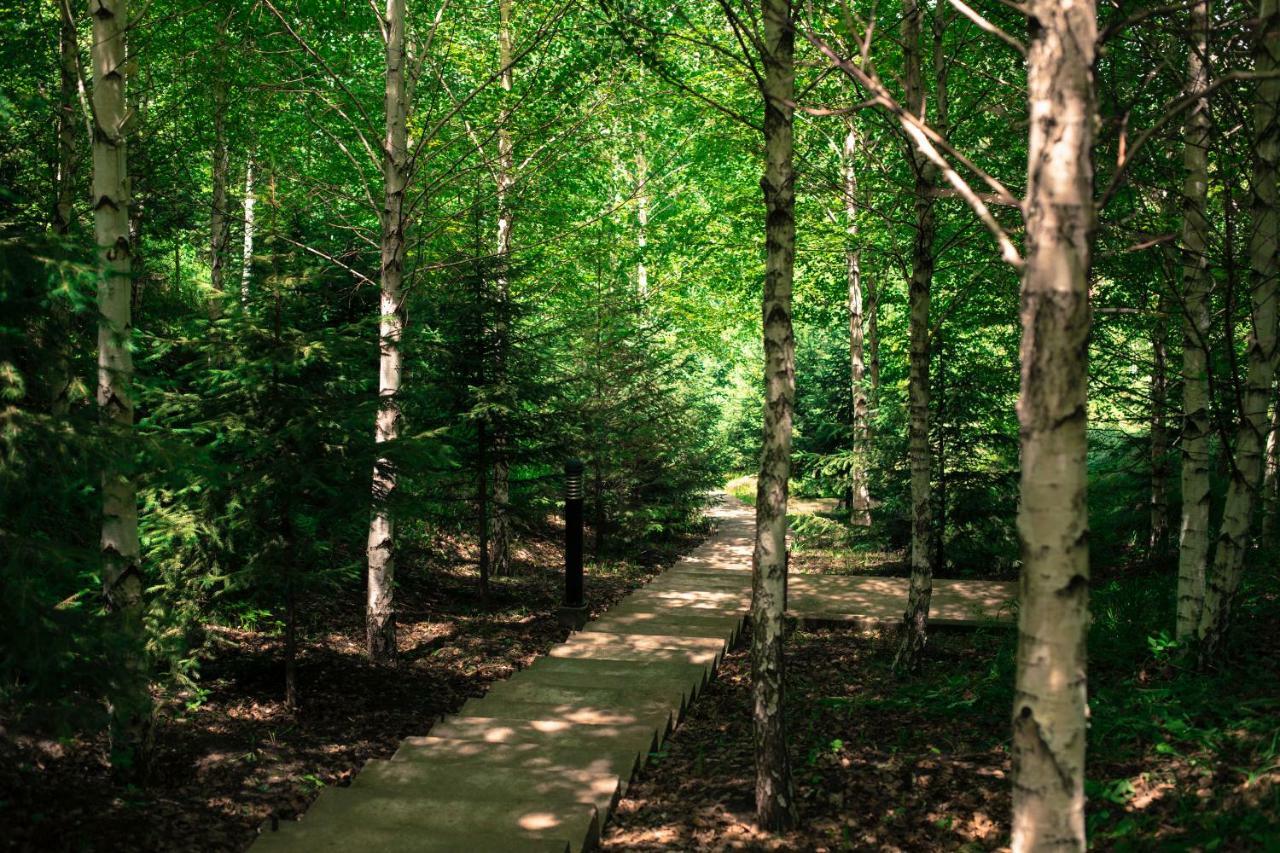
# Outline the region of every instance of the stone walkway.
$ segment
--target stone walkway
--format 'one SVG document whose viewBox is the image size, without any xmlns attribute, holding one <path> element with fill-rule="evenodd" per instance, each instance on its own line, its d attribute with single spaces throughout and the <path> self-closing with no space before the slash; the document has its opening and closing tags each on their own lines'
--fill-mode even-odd
<svg viewBox="0 0 1280 853">
<path fill-rule="evenodd" d="M 369 760 L 350 786 L 324 789 L 301 821 L 281 823 L 279 831 L 265 831 L 253 847 L 254 853 L 325 851 L 361 853 L 400 851 L 461 851 L 469 853 L 584 850 L 593 847 L 610 812 L 650 752 L 659 748 L 738 636 L 750 606 L 753 517 L 751 509 L 731 500 L 714 509 L 718 532 L 694 552 L 531 665 L 431 728 L 429 736 L 407 738 L 390 760 Z M 905 580 L 824 576 L 792 576 L 788 594 L 797 617 L 819 621 L 897 621 L 906 602 Z M 955 625 L 1000 622 L 1010 618 L 1011 585 L 935 580 L 934 613 Z"/>
</svg>

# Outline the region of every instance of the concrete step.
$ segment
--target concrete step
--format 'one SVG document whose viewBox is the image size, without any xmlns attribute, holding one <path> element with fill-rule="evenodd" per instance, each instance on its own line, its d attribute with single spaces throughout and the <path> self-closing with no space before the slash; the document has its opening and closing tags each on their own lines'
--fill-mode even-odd
<svg viewBox="0 0 1280 853">
<path fill-rule="evenodd" d="M 616 662 L 566 658 L 556 659 L 543 658 L 521 672 L 520 678 L 494 685 L 490 693 L 500 689 L 508 689 L 504 685 L 521 682 L 577 688 L 600 688 L 636 692 L 646 695 L 667 695 L 674 692 L 682 696 L 686 705 L 695 697 L 705 682 L 705 669 L 694 665 L 656 661 L 648 664 L 629 664 L 629 670 L 622 670 L 623 662 Z M 595 623 L 586 630 L 593 630 Z"/>
<path fill-rule="evenodd" d="M 352 853 L 390 853 L 474 851 L 579 851 L 592 849 L 599 837 L 600 823 L 595 805 L 564 801 L 551 803 L 526 799 L 498 802 L 477 798 L 425 798 L 411 789 L 401 792 L 334 787 L 324 790 L 300 822 L 281 822 L 279 831 L 264 833 L 253 846 L 254 853 Z"/>
<path fill-rule="evenodd" d="M 649 663 L 656 662 L 682 662 L 702 665 L 709 672 L 713 670 L 727 649 L 727 642 L 712 638 L 694 638 L 665 635 L 635 635 L 586 631 L 573 634 L 566 642 L 553 647 L 548 654 L 552 658 L 576 659 L 581 658 Z"/>
<path fill-rule="evenodd" d="M 535 671 L 564 673 L 576 676 L 585 673 L 605 683 L 624 681 L 651 673 L 660 678 L 679 678 L 698 685 L 698 691 L 705 682 L 705 665 L 680 661 L 654 660 L 643 662 L 602 659 L 541 657 L 524 670 L 531 673 Z"/>
<path fill-rule="evenodd" d="M 532 676 L 495 684 L 487 695 L 488 698 L 528 702 L 561 704 L 570 706 L 626 711 L 634 702 L 655 701 L 660 700 L 666 703 L 675 718 L 680 718 L 686 706 L 686 699 L 692 697 L 692 687 L 681 682 L 663 681 L 634 682 L 625 684 L 611 683 L 604 686 L 555 683 Z"/>
<path fill-rule="evenodd" d="M 654 739 L 660 746 L 679 719 L 668 700 L 648 700 L 633 703 L 625 709 L 612 709 L 569 703 L 542 702 L 516 699 L 506 696 L 498 696 L 468 700 L 461 713 L 468 716 L 515 718 L 531 720 L 556 719 L 576 724 L 630 727 L 641 726 L 650 728 L 654 733 Z"/>
<path fill-rule="evenodd" d="M 744 621 L 742 615 L 684 616 L 663 610 L 652 611 L 638 609 L 620 613 L 611 613 L 589 624 L 583 631 L 643 635 L 660 635 L 690 637 L 708 637 L 722 640 L 731 646 L 736 640 Z"/>
<path fill-rule="evenodd" d="M 539 745 L 536 751 L 512 751 L 514 745 L 485 744 L 492 754 L 483 759 L 464 761 L 435 759 L 428 753 L 416 754 L 411 750 L 391 760 L 371 760 L 351 784 L 353 790 L 379 789 L 390 792 L 414 791 L 427 798 L 460 798 L 504 801 L 511 800 L 535 800 L 548 803 L 561 802 L 587 803 L 596 806 L 600 815 L 607 815 L 641 764 L 640 753 L 617 744 L 606 751 L 594 749 L 592 744 L 552 749 Z"/>
<path fill-rule="evenodd" d="M 750 605 L 750 593 L 744 593 L 665 589 L 661 588 L 654 589 L 644 588 L 626 598 L 609 612 L 634 610 L 639 606 L 651 610 L 663 609 L 675 612 L 688 612 L 700 610 L 727 614 L 746 611 Z"/>
<path fill-rule="evenodd" d="M 553 746 L 561 743 L 590 744 L 606 750 L 612 742 L 637 746 L 638 752 L 644 755 L 656 748 L 653 727 L 644 725 L 596 725 L 576 723 L 561 719 L 542 719 L 536 720 L 491 716 L 486 717 L 455 715 L 446 718 L 431 728 L 430 735 L 456 740 L 467 740 L 488 743 L 526 743 Z"/>
</svg>

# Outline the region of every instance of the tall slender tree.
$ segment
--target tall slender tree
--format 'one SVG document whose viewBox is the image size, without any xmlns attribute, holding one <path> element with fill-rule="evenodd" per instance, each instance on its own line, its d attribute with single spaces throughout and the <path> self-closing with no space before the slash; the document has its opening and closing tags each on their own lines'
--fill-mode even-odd
<svg viewBox="0 0 1280 853">
<path fill-rule="evenodd" d="M 69 235 L 75 223 L 75 197 L 78 160 L 77 151 L 76 114 L 79 77 L 79 51 L 74 10 L 70 3 L 59 3 L 59 75 L 60 79 L 57 122 L 58 144 L 55 178 L 55 195 L 51 220 L 52 231 L 59 236 Z M 72 380 L 71 360 L 66 341 L 55 350 L 51 380 L 50 411 L 57 416 L 69 411 Z M 57 305 L 53 312 L 56 321 L 69 332 L 69 313 L 64 306 Z"/>
<path fill-rule="evenodd" d="M 1251 544 L 1252 524 L 1263 476 L 1263 452 L 1270 425 L 1269 410 L 1277 360 L 1277 298 L 1280 294 L 1280 199 L 1276 188 L 1280 177 L 1280 63 L 1280 0 L 1260 0 L 1253 54 L 1255 72 L 1259 77 L 1253 104 L 1252 218 L 1249 245 L 1251 283 L 1251 323 L 1247 348 L 1247 369 L 1242 409 L 1236 431 L 1233 463 L 1211 572 L 1206 581 L 1204 602 L 1197 628 L 1201 662 L 1212 662 L 1229 624 L 1232 601 L 1242 577 L 1246 556 Z"/>
<path fill-rule="evenodd" d="M 1151 475 L 1150 502 L 1150 528 L 1148 540 L 1149 553 L 1153 556 L 1163 555 L 1167 548 L 1169 529 L 1169 508 L 1168 485 L 1169 474 L 1168 393 L 1168 335 L 1167 300 L 1162 292 L 1156 302 L 1154 323 L 1151 335 L 1153 363 L 1150 380 L 1151 418 L 1149 455 Z"/>
<path fill-rule="evenodd" d="M 1034 23 L 1026 59 L 1030 119 L 1021 310 L 1021 387 L 1018 405 L 1022 460 L 1018 520 L 1022 554 L 1016 684 L 1013 712 L 1013 803 L 1012 848 L 1016 851 L 1085 850 L 1084 792 L 1089 574 L 1086 481 L 1087 362 L 1090 314 L 1087 284 L 1095 222 L 1092 159 L 1095 106 L 1093 71 L 1098 36 L 1094 0 L 1031 0 L 1026 9 Z"/>
<path fill-rule="evenodd" d="M 1181 441 L 1181 483 L 1182 505 L 1177 592 L 1176 638 L 1184 641 L 1193 635 L 1203 607 L 1206 569 L 1209 555 L 1210 461 L 1209 439 L 1211 431 L 1208 342 L 1211 326 L 1209 296 L 1208 241 L 1209 229 L 1205 213 L 1208 187 L 1209 103 L 1206 92 L 1208 85 L 1209 0 L 1198 0 L 1191 8 L 1187 66 L 1187 94 L 1196 98 L 1188 113 L 1184 133 L 1181 243 L 1183 291 L 1183 419 Z"/>
<path fill-rule="evenodd" d="M 143 583 L 138 526 L 137 487 L 132 467 L 133 389 L 131 294 L 132 265 L 127 140 L 129 113 L 126 103 L 126 35 L 128 28 L 128 0 L 91 0 L 93 91 L 93 214 L 99 262 L 98 305 L 98 366 L 97 403 L 112 447 L 106 456 L 102 478 L 103 511 L 101 537 L 104 598 L 117 624 L 126 660 L 111 696 L 113 761 L 122 768 L 136 768 L 144 750 L 150 710 L 150 702 L 144 658 Z"/>
<path fill-rule="evenodd" d="M 783 713 L 784 675 L 783 642 L 787 563 L 787 509 L 795 386 L 795 346 L 791 309 L 795 237 L 793 135 L 795 85 L 793 12 L 791 0 L 762 0 L 763 38 L 761 45 L 763 76 L 765 170 L 762 182 L 766 212 L 766 266 L 762 310 L 765 363 L 765 395 L 762 454 L 757 489 L 753 575 L 751 656 L 757 817 L 760 826 L 776 830 L 792 827 L 797 817 Z"/>
<path fill-rule="evenodd" d="M 751 569 L 751 701 L 753 708 L 755 743 L 755 816 L 761 826 L 776 830 L 796 824 L 796 805 L 781 704 L 785 679 L 782 656 L 783 614 L 786 610 L 787 560 L 787 483 L 791 475 L 791 420 L 795 405 L 795 335 L 791 327 L 791 287 L 795 261 L 795 170 L 792 166 L 795 89 L 795 27 L 790 0 L 763 0 L 764 36 L 762 46 L 764 113 L 764 231 L 764 439 L 755 502 L 755 546 Z"/>
<path fill-rule="evenodd" d="M 496 130 L 498 154 L 495 174 L 497 209 L 496 277 L 498 314 L 495 324 L 495 353 L 494 380 L 505 386 L 510 336 L 508 309 L 510 298 L 510 264 L 514 218 L 511 195 L 515 178 L 514 145 L 511 129 L 511 96 L 513 85 L 512 0 L 499 0 L 498 46 L 499 50 L 499 78 L 502 101 L 499 110 Z M 500 417 L 491 429 L 493 449 L 490 548 L 490 567 L 493 575 L 502 576 L 510 574 L 511 521 L 510 516 L 510 437 Z"/>
<path fill-rule="evenodd" d="M 229 156 L 226 131 L 227 113 L 227 47 L 226 40 L 228 20 L 218 22 L 214 47 L 214 66 L 211 84 L 213 88 L 213 119 L 214 141 L 212 156 L 212 195 L 210 215 L 210 284 L 214 291 L 213 312 L 215 316 L 222 310 L 221 297 L 224 291 L 229 233 L 228 202 Z"/>
<path fill-rule="evenodd" d="M 385 16 L 380 22 L 386 47 L 385 134 L 383 156 L 384 202 L 380 216 L 381 227 L 379 403 L 375 427 L 375 441 L 381 449 L 373 471 L 373 505 L 368 538 L 368 567 L 366 619 L 368 656 L 375 661 L 394 662 L 397 650 L 394 607 L 395 523 L 391 501 L 397 488 L 398 474 L 395 461 L 386 449 L 399 438 L 402 417 L 399 396 L 402 376 L 401 341 L 406 318 L 403 288 L 405 249 L 404 201 L 409 174 L 407 143 L 407 102 L 405 86 L 406 0 L 387 0 Z"/>
<path fill-rule="evenodd" d="M 907 606 L 903 619 L 903 636 L 894 664 L 896 669 L 909 670 L 915 666 L 927 640 L 927 625 L 932 589 L 934 546 L 931 482 L 932 455 L 929 438 L 930 372 L 930 307 L 934 262 L 936 223 L 933 195 L 937 166 L 913 144 L 911 157 L 914 176 L 915 228 L 909 296 L 909 407 L 908 446 L 911 493 L 911 574 Z M 904 54 L 906 109 L 922 122 L 927 121 L 921 42 L 923 7 L 915 0 L 906 0 L 901 30 Z M 947 113 L 945 78 L 939 76 L 934 126 L 941 135 L 946 133 Z M 938 9 L 935 17 L 940 28 L 943 11 Z"/>
<path fill-rule="evenodd" d="M 240 293 L 242 304 L 249 301 L 252 271 L 255 231 L 255 210 L 257 198 L 255 194 L 254 173 L 254 158 L 251 152 L 246 159 L 244 190 L 242 205 L 243 215 L 243 228 Z"/>
<path fill-rule="evenodd" d="M 76 147 L 76 113 L 79 75 L 79 59 L 76 23 L 72 4 L 59 2 L 59 72 L 60 79 L 57 122 L 58 134 L 58 153 L 55 178 L 55 199 L 52 222 L 55 233 L 65 235 L 71 230 L 74 218 Z"/>
<path fill-rule="evenodd" d="M 856 156 L 860 146 L 859 134 L 854 119 L 849 117 L 846 121 L 846 132 L 841 153 L 841 157 L 846 236 L 845 257 L 849 335 L 852 444 L 850 517 L 851 524 L 864 527 L 871 525 L 871 510 L 868 483 L 867 459 L 869 448 L 869 405 L 864 347 L 864 302 L 861 266 L 861 248 L 858 229 L 858 189 Z"/>
</svg>

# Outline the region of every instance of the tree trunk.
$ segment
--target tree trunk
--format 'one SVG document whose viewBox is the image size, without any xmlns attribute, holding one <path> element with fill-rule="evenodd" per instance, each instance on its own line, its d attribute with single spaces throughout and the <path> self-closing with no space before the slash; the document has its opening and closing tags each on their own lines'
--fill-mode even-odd
<svg viewBox="0 0 1280 853">
<path fill-rule="evenodd" d="M 256 200 L 254 185 L 253 157 L 251 153 L 247 158 L 246 165 L 243 204 L 243 247 L 241 265 L 241 303 L 246 305 L 249 299 L 253 257 Z"/>
<path fill-rule="evenodd" d="M 903 619 L 903 635 L 894 663 L 894 669 L 909 670 L 914 668 L 927 640 L 927 624 L 932 588 L 933 553 L 932 548 L 931 449 L 929 439 L 929 313 L 934 262 L 933 251 L 936 223 L 931 191 L 936 168 L 918 151 L 913 151 L 916 223 L 911 280 L 909 286 L 909 416 L 908 439 L 912 514 L 910 558 L 911 574 L 907 606 Z M 926 119 L 925 96 L 921 71 L 922 59 L 920 42 L 923 11 L 917 0 L 906 0 L 902 28 L 904 51 L 906 108 L 922 120 Z M 939 89 L 937 127 L 945 134 L 945 89 Z"/>
<path fill-rule="evenodd" d="M 216 64 L 213 82 L 214 117 L 214 145 L 212 155 L 212 196 L 210 216 L 210 281 L 214 294 L 211 315 L 216 319 L 222 311 L 222 295 L 225 289 L 226 253 L 229 236 L 229 224 L 227 215 L 229 158 L 226 135 L 227 90 L 226 85 L 226 20 L 218 24 L 215 47 Z"/>
<path fill-rule="evenodd" d="M 126 54 L 127 0 L 91 0 L 94 134 L 93 139 L 93 210 L 100 269 L 97 303 L 99 313 L 97 402 L 112 445 L 104 463 L 101 544 L 104 596 L 121 636 L 125 659 L 110 699 L 113 765 L 125 770 L 138 768 L 145 746 L 150 700 L 144 655 L 143 584 L 140 561 L 136 488 L 132 470 L 133 441 L 131 280 L 130 198 L 127 162 Z"/>
<path fill-rule="evenodd" d="M 56 234 L 65 235 L 71 231 L 75 215 L 74 209 L 76 154 L 76 133 L 75 122 L 78 76 L 78 46 L 75 20 L 72 4 L 60 2 L 60 91 L 58 107 L 58 154 L 55 192 L 56 196 L 52 220 L 53 229 Z"/>
<path fill-rule="evenodd" d="M 866 337 L 865 341 L 869 383 L 868 418 L 868 441 L 872 439 L 874 432 L 874 420 L 878 407 L 880 384 L 879 333 L 878 328 L 878 304 L 879 294 L 874 275 L 862 276 L 865 298 Z"/>
<path fill-rule="evenodd" d="M 849 118 L 842 153 L 843 187 L 847 242 L 845 250 L 848 308 L 852 425 L 852 464 L 850 470 L 851 497 L 850 504 L 850 523 L 857 526 L 870 527 L 871 519 L 867 470 L 869 410 L 863 342 L 864 311 L 861 274 L 861 249 L 859 241 L 857 218 L 858 207 L 857 192 L 856 155 L 859 145 L 859 137 L 854 121 Z"/>
<path fill-rule="evenodd" d="M 784 830 L 795 824 L 797 816 L 784 722 L 784 683 L 783 638 L 787 561 L 786 544 L 788 485 L 791 463 L 792 418 L 795 391 L 794 340 L 791 313 L 795 234 L 793 152 L 794 32 L 791 0 L 762 0 L 764 133 L 766 167 L 762 182 L 766 211 L 766 271 L 762 308 L 765 367 L 765 398 L 762 453 L 757 494 L 753 575 L 751 660 L 757 821 L 766 830 Z"/>
<path fill-rule="evenodd" d="M 1267 439 L 1262 499 L 1263 503 L 1262 522 L 1262 544 L 1269 550 L 1274 550 L 1277 544 L 1278 514 L 1280 508 L 1280 442 L 1280 398 L 1273 397 L 1273 412 L 1270 432 Z"/>
<path fill-rule="evenodd" d="M 513 212 L 511 208 L 510 192 L 514 179 L 514 161 L 513 142 L 510 130 L 510 95 L 513 85 L 511 20 L 512 0 L 499 0 L 499 47 L 500 81 L 503 101 L 499 111 L 497 131 L 498 158 L 496 178 L 497 190 L 497 245 L 496 249 L 498 314 L 495 330 L 496 361 L 495 380 L 504 386 L 503 397 L 508 396 L 506 367 L 510 341 L 508 308 L 510 300 L 509 264 L 512 247 Z M 500 417 L 494 426 L 492 439 L 494 455 L 492 470 L 493 492 L 491 519 L 491 571 L 496 576 L 507 576 L 511 573 L 510 551 L 511 543 L 509 438 L 504 420 Z"/>
<path fill-rule="evenodd" d="M 946 341 L 940 329 L 933 343 L 939 366 L 936 382 L 936 418 L 937 446 L 935 454 L 937 472 L 937 487 L 935 491 L 936 519 L 932 532 L 932 565 L 939 567 L 946 567 L 946 541 L 945 536 L 948 517 L 948 495 L 946 431 L 948 412 L 947 406 Z"/>
<path fill-rule="evenodd" d="M 1018 517 L 1022 556 L 1016 684 L 1013 712 L 1013 851 L 1085 850 L 1084 783 L 1087 716 L 1086 693 L 1089 572 L 1086 491 L 1087 350 L 1090 322 L 1087 285 L 1094 227 L 1092 151 L 1095 110 L 1093 74 L 1097 36 L 1096 8 L 1093 0 L 1032 0 L 1028 10 L 1033 22 L 1027 62 L 1030 121 L 1027 192 L 1025 201 L 1026 255 L 1022 281 L 1021 389 L 1018 405 L 1021 440 L 1021 498 Z"/>
<path fill-rule="evenodd" d="M 1184 641 L 1193 635 L 1203 606 L 1205 578 L 1209 547 L 1210 481 L 1210 421 L 1208 339 L 1211 324 L 1207 248 L 1208 226 L 1205 216 L 1208 176 L 1209 117 L 1207 97 L 1200 97 L 1190 110 L 1186 121 L 1183 160 L 1185 173 L 1182 194 L 1183 221 L 1181 239 L 1184 317 L 1183 332 L 1183 420 L 1181 442 L 1182 465 L 1181 474 L 1182 511 L 1178 571 L 1176 638 Z M 1207 55 L 1209 24 L 1209 1 L 1201 0 L 1191 7 L 1190 43 L 1188 50 L 1188 94 L 1203 93 L 1208 85 Z"/>
<path fill-rule="evenodd" d="M 1228 627 L 1232 600 L 1240 582 L 1251 539 L 1251 527 L 1263 471 L 1263 450 L 1270 425 L 1268 417 L 1277 357 L 1277 280 L 1280 275 L 1280 213 L 1277 209 L 1277 182 L 1280 178 L 1280 78 L 1263 76 L 1257 86 L 1253 108 L 1254 154 L 1252 182 L 1252 219 L 1249 245 L 1251 281 L 1251 327 L 1247 349 L 1247 370 L 1242 410 L 1236 432 L 1234 463 L 1215 551 L 1214 565 L 1206 584 L 1204 605 L 1197 630 L 1201 662 L 1211 662 Z M 1255 73 L 1273 76 L 1280 68 L 1280 0 L 1260 0 L 1258 31 L 1254 47 Z"/>
<path fill-rule="evenodd" d="M 58 107 L 58 145 L 54 205 L 51 224 L 55 235 L 66 236 L 72 229 L 75 218 L 74 204 L 77 163 L 75 116 L 79 76 L 79 62 L 76 26 L 72 4 L 60 4 L 60 91 Z M 63 342 L 57 346 L 50 382 L 50 410 L 54 416 L 63 416 L 69 411 L 72 376 L 71 360 L 67 341 L 71 332 L 71 314 L 64 303 L 55 301 L 52 314 Z"/>
<path fill-rule="evenodd" d="M 408 175 L 405 82 L 405 0 L 387 0 L 384 23 L 386 39 L 386 85 L 385 92 L 386 136 L 384 144 L 384 207 L 381 213 L 381 294 L 379 400 L 374 442 L 386 446 L 397 440 L 401 425 L 399 394 L 402 370 L 400 344 L 406 317 L 402 288 L 405 251 L 403 207 Z M 396 463 L 386 455 L 379 455 L 373 470 L 373 509 L 368 538 L 367 633 L 368 655 L 372 661 L 394 663 L 396 655 L 394 599 L 395 546 L 392 501 L 397 485 Z"/>
<path fill-rule="evenodd" d="M 649 290 L 646 252 L 648 243 L 648 226 L 650 210 L 650 196 L 648 187 L 649 173 L 648 162 L 643 149 L 646 137 L 642 131 L 638 136 L 640 148 L 636 151 L 636 179 L 637 223 L 637 244 L 636 289 L 637 297 L 642 306 L 648 298 Z"/>
<path fill-rule="evenodd" d="M 1155 323 L 1152 335 L 1153 367 L 1150 382 L 1151 409 L 1150 448 L 1150 464 L 1151 476 L 1149 552 L 1153 558 L 1164 555 L 1168 543 L 1169 521 L 1168 489 L 1169 467 L 1168 461 L 1169 443 L 1167 422 L 1168 398 L 1166 298 L 1162 292 L 1157 301 Z"/>
</svg>

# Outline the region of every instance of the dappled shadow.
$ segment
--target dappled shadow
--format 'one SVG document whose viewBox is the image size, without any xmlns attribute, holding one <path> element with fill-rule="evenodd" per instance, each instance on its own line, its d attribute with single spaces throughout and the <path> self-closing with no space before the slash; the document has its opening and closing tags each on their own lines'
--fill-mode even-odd
<svg viewBox="0 0 1280 853">
<path fill-rule="evenodd" d="M 488 599 L 480 597 L 475 567 L 464 564 L 422 566 L 405 557 L 398 596 L 400 663 L 395 669 L 374 666 L 365 661 L 362 590 L 355 584 L 341 595 L 300 602 L 302 626 L 298 665 L 300 709 L 293 713 L 284 706 L 281 639 L 258 631 L 211 629 L 212 652 L 201 665 L 202 703 L 171 712 L 154 729 L 155 753 L 150 776 L 138 789 L 122 789 L 105 765 L 106 739 L 63 743 L 10 733 L 0 741 L 0 832 L 11 850 L 88 849 L 243 851 L 266 821 L 287 820 L 305 811 L 323 787 L 348 783 L 368 758 L 389 757 L 405 737 L 427 733 L 433 722 L 530 663 L 567 635 L 554 617 L 563 585 L 558 546 L 550 543 L 525 553 L 543 562 L 517 564 L 517 576 L 497 580 Z M 659 571 L 661 567 L 618 564 L 588 568 L 588 602 L 597 613 Z"/>
</svg>

